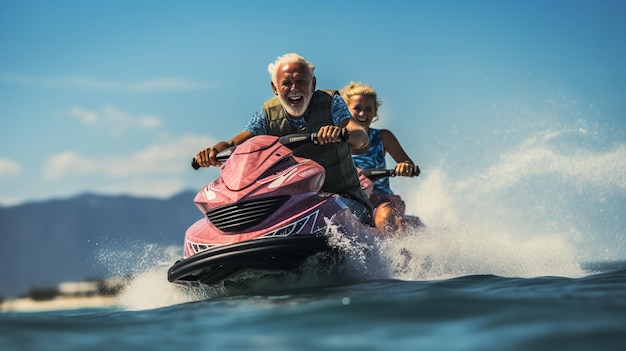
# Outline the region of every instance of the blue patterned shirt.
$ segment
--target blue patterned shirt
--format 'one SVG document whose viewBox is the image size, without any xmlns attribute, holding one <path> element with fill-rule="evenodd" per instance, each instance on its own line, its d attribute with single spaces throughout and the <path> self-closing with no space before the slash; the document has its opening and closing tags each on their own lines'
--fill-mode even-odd
<svg viewBox="0 0 626 351">
<path fill-rule="evenodd" d="M 385 152 L 379 129 L 369 128 L 370 147 L 365 153 L 358 155 L 351 155 L 356 166 L 361 169 L 380 168 L 386 168 Z M 374 193 L 379 193 L 394 194 L 390 188 L 388 176 L 374 181 Z"/>
<path fill-rule="evenodd" d="M 331 107 L 331 117 L 334 125 L 339 126 L 341 122 L 348 118 L 352 118 L 348 108 L 344 101 L 339 94 L 335 93 L 333 96 Z M 268 134 L 267 127 L 267 121 L 264 109 L 263 108 L 253 114 L 254 115 L 244 128 L 244 131 L 247 131 L 251 133 L 255 136 Z M 290 124 L 297 130 L 301 130 L 305 127 L 309 110 L 307 110 L 302 118 L 293 118 L 287 117 Z"/>
</svg>

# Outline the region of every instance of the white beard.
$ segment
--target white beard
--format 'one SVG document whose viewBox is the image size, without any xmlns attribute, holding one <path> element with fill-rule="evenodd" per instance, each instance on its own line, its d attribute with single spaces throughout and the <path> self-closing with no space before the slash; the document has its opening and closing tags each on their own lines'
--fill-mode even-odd
<svg viewBox="0 0 626 351">
<path fill-rule="evenodd" d="M 306 111 L 308 107 L 313 94 L 312 93 L 307 96 L 303 96 L 303 100 L 304 102 L 300 108 L 296 108 L 290 105 L 289 100 L 288 98 L 284 98 L 280 95 L 278 95 L 280 101 L 283 107 L 289 115 L 289 116 L 294 117 L 301 117 Z"/>
</svg>

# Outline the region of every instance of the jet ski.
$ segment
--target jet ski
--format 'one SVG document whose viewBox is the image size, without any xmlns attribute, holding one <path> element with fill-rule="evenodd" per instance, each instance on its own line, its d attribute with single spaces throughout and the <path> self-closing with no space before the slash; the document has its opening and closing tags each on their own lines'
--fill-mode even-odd
<svg viewBox="0 0 626 351">
<path fill-rule="evenodd" d="M 293 134 L 280 137 L 265 135 L 255 136 L 240 144 L 220 152 L 217 157 L 222 163 L 219 177 L 208 184 L 198 192 L 193 201 L 204 216 L 187 229 L 184 240 L 183 258 L 172 265 L 168 271 L 168 280 L 173 283 L 189 286 L 213 285 L 242 272 L 251 270 L 272 271 L 292 271 L 297 269 L 310 257 L 321 254 L 340 255 L 339 250 L 328 243 L 330 227 L 344 235 L 353 236 L 361 233 L 374 234 L 375 228 L 364 225 L 354 216 L 342 198 L 336 194 L 320 192 L 325 178 L 325 168 L 312 160 L 295 156 L 292 149 L 307 143 L 317 143 L 316 133 L 308 134 Z M 360 176 L 361 185 L 366 194 L 370 194 L 374 183 L 361 171 Z M 192 165 L 196 170 L 200 167 L 193 159 Z"/>
</svg>

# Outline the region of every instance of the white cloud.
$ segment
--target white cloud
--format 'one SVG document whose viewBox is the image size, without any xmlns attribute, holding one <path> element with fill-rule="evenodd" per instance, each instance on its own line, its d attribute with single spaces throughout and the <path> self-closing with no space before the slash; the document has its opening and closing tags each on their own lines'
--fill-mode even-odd
<svg viewBox="0 0 626 351">
<path fill-rule="evenodd" d="M 108 80 L 103 80 L 91 77 L 79 76 L 53 77 L 35 77 L 19 75 L 6 75 L 0 75 L 0 81 L 14 84 L 50 88 L 65 88 L 87 90 L 100 90 L 117 91 L 131 93 L 145 93 L 160 92 L 183 91 L 191 91 L 211 89 L 215 87 L 215 84 L 196 81 L 178 77 L 164 77 L 132 82 L 124 82 Z"/>
<path fill-rule="evenodd" d="M 8 159 L 0 158 L 0 177 L 14 177 L 20 174 L 20 165 L 16 162 L 10 159 Z"/>
<path fill-rule="evenodd" d="M 156 130 L 162 127 L 163 123 L 161 118 L 155 115 L 139 114 L 135 115 L 121 110 L 112 106 L 107 106 L 99 111 L 88 110 L 78 106 L 70 108 L 69 112 L 71 116 L 76 118 L 83 124 L 91 126 L 101 126 L 110 129 L 112 134 L 118 136 L 123 134 L 132 129 L 147 130 Z"/>
<path fill-rule="evenodd" d="M 99 168 L 96 160 L 87 159 L 71 151 L 68 151 L 57 155 L 53 155 L 47 162 L 44 167 L 44 177 L 47 179 L 53 180 L 61 178 L 69 174 L 90 174 L 96 172 Z"/>
<path fill-rule="evenodd" d="M 55 180 L 77 176 L 104 176 L 110 179 L 124 179 L 147 176 L 173 176 L 181 174 L 187 170 L 183 165 L 187 164 L 201 148 L 214 144 L 216 140 L 207 136 L 187 135 L 166 143 L 150 145 L 143 149 L 128 155 L 118 156 L 112 156 L 108 155 L 100 158 L 88 158 L 71 151 L 52 156 L 44 166 L 44 178 L 51 180 Z"/>
<path fill-rule="evenodd" d="M 83 123 L 89 125 L 93 125 L 97 123 L 98 119 L 98 113 L 94 111 L 85 110 L 85 109 L 78 107 L 74 107 L 70 109 L 70 115 L 76 118 Z"/>
<path fill-rule="evenodd" d="M 162 124 L 162 120 L 158 116 L 150 115 L 132 115 L 111 106 L 106 106 L 102 114 L 104 122 L 110 127 L 111 127 L 115 135 L 120 135 L 124 133 L 128 130 L 137 128 L 143 130 L 152 130 L 160 128 Z"/>
</svg>

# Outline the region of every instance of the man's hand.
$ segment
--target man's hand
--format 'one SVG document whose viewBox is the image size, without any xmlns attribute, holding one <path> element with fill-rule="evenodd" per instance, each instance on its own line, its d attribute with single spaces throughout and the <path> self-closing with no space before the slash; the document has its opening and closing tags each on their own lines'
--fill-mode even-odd
<svg viewBox="0 0 626 351">
<path fill-rule="evenodd" d="M 249 131 L 243 131 L 231 139 L 227 142 L 220 142 L 213 146 L 202 150 L 197 154 L 195 158 L 198 164 L 202 167 L 206 167 L 213 166 L 218 167 L 222 164 L 216 159 L 216 155 L 220 152 L 234 145 L 238 145 L 242 143 L 253 136 Z"/>
<path fill-rule="evenodd" d="M 318 143 L 321 145 L 333 143 L 337 143 L 342 142 L 341 136 L 342 128 L 336 126 L 330 125 L 324 125 L 318 130 L 317 135 Z"/>
<path fill-rule="evenodd" d="M 232 146 L 232 145 L 225 142 L 220 142 L 215 145 L 211 147 L 204 149 L 197 153 L 195 157 L 196 160 L 201 167 L 208 167 L 213 166 L 218 167 L 222 164 L 216 159 L 216 155 L 220 152 Z"/>
</svg>

